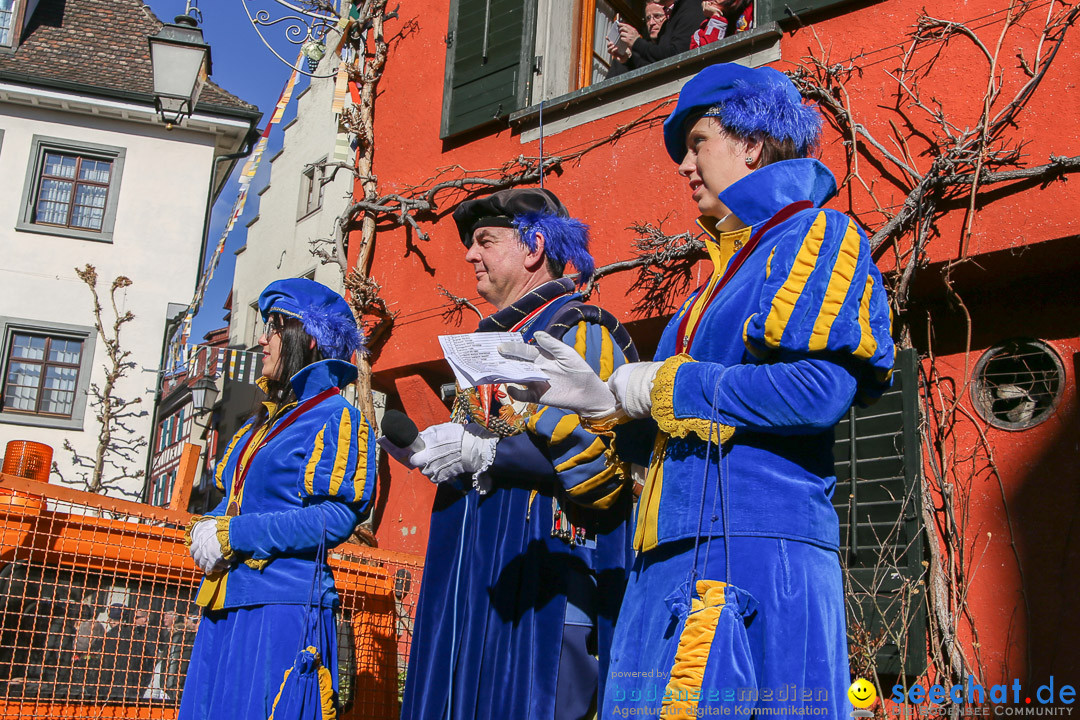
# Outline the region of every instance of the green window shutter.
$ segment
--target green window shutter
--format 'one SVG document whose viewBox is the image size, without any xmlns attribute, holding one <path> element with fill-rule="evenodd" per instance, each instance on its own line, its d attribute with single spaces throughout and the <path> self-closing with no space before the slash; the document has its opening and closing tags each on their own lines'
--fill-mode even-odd
<svg viewBox="0 0 1080 720">
<path fill-rule="evenodd" d="M 851 0 L 757 0 L 756 14 L 756 23 L 760 25 L 769 22 L 779 22 L 796 16 L 803 18 L 816 12 L 849 2 Z"/>
<path fill-rule="evenodd" d="M 441 137 L 445 138 L 494 122 L 525 106 L 529 94 L 535 27 L 535 0 L 453 0 L 451 8 L 441 130 Z"/>
<path fill-rule="evenodd" d="M 876 649 L 874 663 L 880 676 L 921 675 L 926 665 L 926 593 L 921 506 L 918 481 L 920 470 L 920 438 L 918 428 L 918 357 L 912 349 L 898 353 L 892 388 L 870 407 L 853 409 L 836 427 L 835 466 L 837 481 L 833 502 L 841 523 L 841 556 L 846 568 L 848 634 L 853 653 L 870 646 Z M 851 658 L 858 667 L 860 658 Z"/>
</svg>

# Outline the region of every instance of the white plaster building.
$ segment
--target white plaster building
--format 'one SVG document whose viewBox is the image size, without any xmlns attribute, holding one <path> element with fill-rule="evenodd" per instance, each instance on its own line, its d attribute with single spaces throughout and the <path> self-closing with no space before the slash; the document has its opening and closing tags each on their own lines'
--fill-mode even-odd
<svg viewBox="0 0 1080 720">
<path fill-rule="evenodd" d="M 333 111 L 335 80 L 331 77 L 316 77 L 298 94 L 295 118 L 285 126 L 282 150 L 270 158 L 271 172 L 269 182 L 259 193 L 258 214 L 248 224 L 246 243 L 237 253 L 232 289 L 230 318 L 230 346 L 256 349 L 261 325 L 257 307 L 258 296 L 270 281 L 291 277 L 308 277 L 343 293 L 342 273 L 337 264 L 325 264 L 311 252 L 311 241 L 334 236 L 336 220 L 352 200 L 353 173 L 341 168 L 331 182 L 332 169 L 317 165 L 321 162 L 353 164 L 354 153 L 349 147 L 347 135 L 338 131 L 340 116 Z M 327 55 L 318 70 L 318 75 L 330 75 L 339 59 Z"/>
<path fill-rule="evenodd" d="M 107 300 L 112 279 L 123 274 L 133 282 L 118 295 L 119 311 L 136 315 L 122 330 L 121 346 L 131 352 L 133 367 L 116 391 L 125 400 L 141 398 L 144 415 L 127 423 L 145 441 L 132 455 L 124 470 L 132 476 L 146 467 L 148 446 L 153 437 L 152 414 L 168 306 L 190 302 L 201 261 L 208 211 L 236 160 L 218 158 L 239 151 L 261 115 L 256 108 L 208 82 L 193 117 L 169 131 L 154 112 L 148 39 L 162 24 L 139 0 L 13 0 L 11 14 L 0 13 L 0 172 L 5 188 L 0 200 L 0 452 L 10 439 L 32 440 L 52 445 L 60 477 L 69 482 L 79 479 L 79 470 L 63 447 L 66 440 L 83 456 L 94 456 L 99 428 L 87 391 L 93 383 L 101 385 L 106 348 L 95 332 L 90 290 L 76 277 L 75 268 L 94 264 L 108 324 L 113 319 Z M 109 492 L 141 493 L 143 480 L 131 478 Z"/>
</svg>

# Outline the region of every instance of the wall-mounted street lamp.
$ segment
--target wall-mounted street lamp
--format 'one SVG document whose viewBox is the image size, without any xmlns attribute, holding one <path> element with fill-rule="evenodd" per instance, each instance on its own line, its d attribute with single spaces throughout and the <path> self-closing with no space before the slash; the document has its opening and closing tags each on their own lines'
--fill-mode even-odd
<svg viewBox="0 0 1080 720">
<path fill-rule="evenodd" d="M 173 24 L 165 24 L 157 34 L 149 37 L 150 52 L 153 71 L 155 105 L 160 116 L 168 129 L 192 114 L 202 89 L 211 72 L 210 46 L 204 42 L 202 30 L 198 26 L 197 16 L 201 21 L 201 15 L 193 0 L 188 0 L 185 14 L 177 16 Z"/>
<path fill-rule="evenodd" d="M 216 403 L 218 392 L 217 383 L 212 379 L 204 375 L 195 381 L 190 388 L 193 406 L 196 416 L 201 416 L 211 411 Z"/>
</svg>

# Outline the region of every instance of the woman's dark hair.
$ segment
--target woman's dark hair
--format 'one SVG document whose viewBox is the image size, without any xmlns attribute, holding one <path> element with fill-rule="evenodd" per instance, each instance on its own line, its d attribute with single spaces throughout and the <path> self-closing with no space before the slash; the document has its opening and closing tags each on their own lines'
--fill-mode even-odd
<svg viewBox="0 0 1080 720">
<path fill-rule="evenodd" d="M 268 400 L 279 407 L 297 400 L 290 381 L 291 377 L 305 367 L 324 358 L 317 344 L 313 345 L 311 336 L 305 331 L 299 319 L 284 317 L 277 313 L 270 315 L 270 323 L 273 331 L 279 333 L 281 338 L 281 359 L 277 378 L 267 378 L 267 390 Z M 269 412 L 266 407 L 260 403 L 255 415 L 255 423 L 253 431 L 262 426 L 268 418 Z"/>
<path fill-rule="evenodd" d="M 770 136 L 764 136 L 760 138 L 762 145 L 761 153 L 759 157 L 759 168 L 780 161 L 808 157 L 808 154 L 801 153 L 795 142 L 789 138 L 779 140 Z"/>
</svg>

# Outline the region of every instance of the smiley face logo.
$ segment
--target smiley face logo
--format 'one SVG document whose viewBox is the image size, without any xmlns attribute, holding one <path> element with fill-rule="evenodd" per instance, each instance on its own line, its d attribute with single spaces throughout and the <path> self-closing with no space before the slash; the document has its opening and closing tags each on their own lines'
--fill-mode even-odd
<svg viewBox="0 0 1080 720">
<path fill-rule="evenodd" d="M 874 703 L 877 698 L 877 693 L 875 688 L 871 682 L 861 678 L 857 678 L 848 689 L 848 697 L 854 707 L 861 709 L 867 708 Z"/>
</svg>

